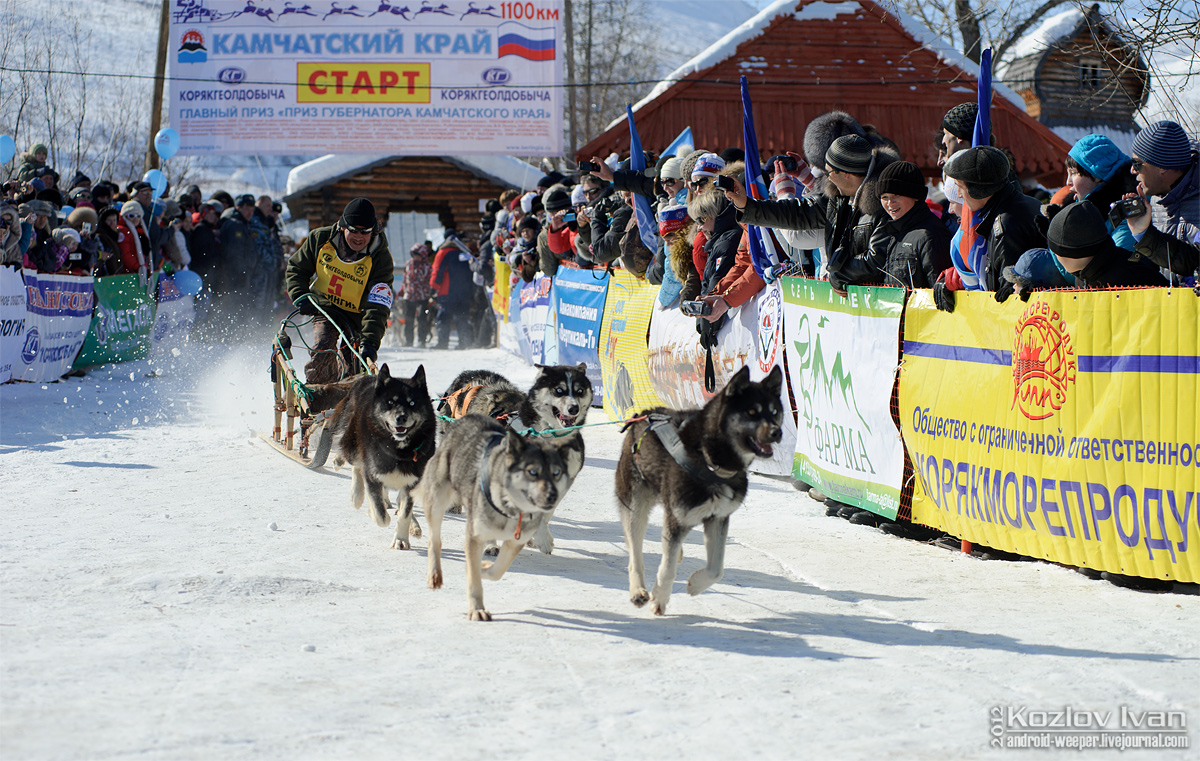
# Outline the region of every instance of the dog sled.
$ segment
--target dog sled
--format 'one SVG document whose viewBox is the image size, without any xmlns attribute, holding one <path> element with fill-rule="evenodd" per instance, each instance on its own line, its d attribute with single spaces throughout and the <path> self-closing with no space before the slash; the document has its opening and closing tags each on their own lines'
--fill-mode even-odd
<svg viewBox="0 0 1200 761">
<path fill-rule="evenodd" d="M 293 322 L 299 313 L 298 308 L 282 321 L 272 343 L 270 373 L 273 386 L 273 425 L 270 433 L 261 433 L 259 437 L 278 452 L 309 469 L 318 469 L 324 465 L 332 448 L 332 439 L 326 425 L 338 403 L 347 396 L 355 382 L 365 374 L 376 374 L 375 363 L 365 359 L 333 319 L 329 321 L 337 328 L 340 338 L 334 351 L 340 357 L 343 346 L 348 346 L 359 362 L 360 373 L 348 375 L 343 370 L 343 378 L 334 383 L 310 384 L 304 381 L 295 367 L 292 340 L 287 331 L 293 327 L 299 336 L 300 324 Z"/>
</svg>

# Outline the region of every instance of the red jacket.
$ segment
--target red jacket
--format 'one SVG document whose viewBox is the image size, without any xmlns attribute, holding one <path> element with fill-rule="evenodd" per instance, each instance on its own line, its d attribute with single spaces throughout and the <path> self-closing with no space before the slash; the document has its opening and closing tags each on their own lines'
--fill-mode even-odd
<svg viewBox="0 0 1200 761">
<path fill-rule="evenodd" d="M 440 298 L 447 296 L 449 292 L 450 282 L 448 270 L 444 263 L 447 255 L 458 256 L 459 250 L 453 246 L 443 246 L 437 250 L 432 267 L 430 278 L 430 284 Z"/>
<path fill-rule="evenodd" d="M 698 229 L 693 243 L 692 258 L 697 272 L 703 274 L 705 270 L 707 255 L 705 251 L 705 246 L 707 242 L 707 234 L 702 230 Z"/>
<path fill-rule="evenodd" d="M 755 272 L 749 251 L 747 234 L 744 230 L 738 247 L 735 261 L 731 268 L 712 290 L 712 294 L 720 295 L 731 309 L 740 306 L 758 293 L 766 284 Z"/>
<path fill-rule="evenodd" d="M 565 226 L 557 230 L 550 229 L 548 233 L 548 242 L 551 251 L 560 257 L 567 255 L 573 256 L 575 252 L 575 241 L 578 235 L 578 230 L 572 230 L 569 226 Z"/>
<path fill-rule="evenodd" d="M 135 273 L 139 272 L 138 247 L 139 241 L 143 265 L 147 273 L 153 270 L 153 264 L 149 238 L 144 225 L 139 225 L 133 230 L 129 229 L 127 220 L 121 216 L 118 225 L 118 246 L 124 273 Z"/>
</svg>

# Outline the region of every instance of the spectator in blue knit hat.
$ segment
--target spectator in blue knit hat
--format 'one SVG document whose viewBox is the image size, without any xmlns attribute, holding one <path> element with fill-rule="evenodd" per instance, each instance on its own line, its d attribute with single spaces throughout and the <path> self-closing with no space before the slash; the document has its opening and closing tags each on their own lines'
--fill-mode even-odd
<svg viewBox="0 0 1200 761">
<path fill-rule="evenodd" d="M 1138 194 L 1127 194 L 1127 198 L 1140 197 L 1147 201 L 1150 212 L 1127 220 L 1136 242 L 1134 251 L 1149 259 L 1162 268 L 1182 277 L 1192 276 L 1200 265 L 1200 167 L 1195 146 L 1178 123 L 1160 120 L 1139 132 L 1132 144 L 1132 171 L 1138 178 Z"/>
<path fill-rule="evenodd" d="M 1066 160 L 1068 175 L 1067 184 L 1074 189 L 1076 200 L 1088 200 L 1107 218 L 1112 204 L 1128 193 L 1136 192 L 1136 181 L 1130 172 L 1132 159 L 1121 151 L 1108 137 L 1097 134 L 1089 134 L 1080 139 L 1071 149 Z M 1124 220 L 1108 221 L 1110 234 L 1116 244 L 1121 248 L 1132 251 L 1135 244 L 1133 235 Z"/>
</svg>

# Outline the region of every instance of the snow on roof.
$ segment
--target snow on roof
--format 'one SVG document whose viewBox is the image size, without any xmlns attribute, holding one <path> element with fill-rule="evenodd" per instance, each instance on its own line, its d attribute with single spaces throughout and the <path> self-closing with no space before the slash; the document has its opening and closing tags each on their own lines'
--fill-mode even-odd
<svg viewBox="0 0 1200 761">
<path fill-rule="evenodd" d="M 326 184 L 353 173 L 382 164 L 398 157 L 392 154 L 329 154 L 294 167 L 288 174 L 285 195 L 291 196 L 320 185 Z M 449 156 L 444 158 L 476 174 L 519 189 L 532 187 L 543 173 L 535 167 L 512 156 Z"/>
<path fill-rule="evenodd" d="M 1071 35 L 1084 19 L 1084 11 L 1078 7 L 1071 7 L 1048 17 L 1014 44 L 1006 56 L 1007 60 L 1014 60 L 1046 51 L 1058 42 Z"/>
<path fill-rule="evenodd" d="M 794 11 L 798 0 L 777 0 L 673 71 L 632 107 L 635 112 L 652 101 L 679 81 L 689 76 L 709 69 L 734 55 L 740 45 L 761 35 L 776 17 L 789 12 L 796 19 L 802 21 L 815 19 L 832 20 L 838 16 L 855 14 L 864 7 L 856 0 L 818 0 Z M 893 6 L 882 10 L 892 15 L 910 36 L 948 65 L 954 66 L 979 79 L 979 66 L 922 25 L 919 21 Z M 993 91 L 1005 97 L 1024 112 L 1024 100 L 1012 90 L 993 78 Z M 624 120 L 626 116 L 622 115 L 607 125 L 606 129 L 610 129 Z"/>
</svg>

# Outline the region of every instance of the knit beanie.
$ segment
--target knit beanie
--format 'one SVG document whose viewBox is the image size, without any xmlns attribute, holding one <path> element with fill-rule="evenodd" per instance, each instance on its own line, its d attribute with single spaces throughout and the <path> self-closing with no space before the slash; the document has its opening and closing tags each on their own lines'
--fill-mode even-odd
<svg viewBox="0 0 1200 761">
<path fill-rule="evenodd" d="M 1085 200 L 1076 202 L 1067 206 L 1057 213 L 1050 222 L 1047 234 L 1047 241 L 1050 249 L 1058 256 L 1069 259 L 1078 259 L 1094 256 L 1102 251 L 1107 243 L 1112 242 L 1103 217 L 1098 209 L 1090 202 Z"/>
<path fill-rule="evenodd" d="M 722 151 L 719 155 L 727 164 L 745 160 L 745 153 L 743 149 L 735 147 L 729 147 Z"/>
<path fill-rule="evenodd" d="M 41 143 L 37 143 L 32 146 L 29 151 L 31 156 L 36 156 L 37 153 L 48 153 L 48 149 L 46 145 Z"/>
<path fill-rule="evenodd" d="M 958 105 L 949 110 L 944 116 L 942 124 L 943 129 L 949 132 L 961 140 L 972 140 L 978 112 L 978 105 L 974 102 L 967 102 Z"/>
<path fill-rule="evenodd" d="M 662 209 L 659 213 L 659 234 L 664 237 L 685 227 L 688 220 L 687 206 L 673 205 Z"/>
<path fill-rule="evenodd" d="M 539 234 L 541 229 L 541 225 L 535 216 L 530 215 L 522 218 L 517 227 L 517 233 L 519 237 L 521 230 L 529 229 L 535 232 L 535 234 Z"/>
<path fill-rule="evenodd" d="M 562 183 L 564 175 L 556 171 L 553 171 L 548 173 L 539 179 L 535 186 L 549 189 L 551 186 Z"/>
<path fill-rule="evenodd" d="M 574 187 L 571 192 L 571 205 L 574 206 L 585 205 L 587 201 L 586 195 L 584 189 L 581 184 Z"/>
<path fill-rule="evenodd" d="M 853 174 L 865 176 L 868 172 L 872 156 L 872 147 L 868 140 L 858 135 L 851 134 L 840 137 L 833 141 L 825 155 L 825 162 L 834 169 Z"/>
<path fill-rule="evenodd" d="M 1132 144 L 1132 153 L 1143 162 L 1163 169 L 1174 170 L 1184 170 L 1192 164 L 1191 144 L 1182 127 L 1176 122 L 1164 120 L 1150 125 L 1136 135 Z"/>
<path fill-rule="evenodd" d="M 715 154 L 709 153 L 702 156 L 696 161 L 691 174 L 692 181 L 700 177 L 716 177 L 725 166 L 725 161 Z"/>
<path fill-rule="evenodd" d="M 882 170 L 878 185 L 878 191 L 880 195 L 888 193 L 913 198 L 917 200 L 924 200 L 928 192 L 923 174 L 915 164 L 905 161 L 898 161 L 890 164 Z"/>
<path fill-rule="evenodd" d="M 360 197 L 351 200 L 344 209 L 341 221 L 343 227 L 365 228 L 374 229 L 378 223 L 376 212 L 372 202 L 365 198 Z M 239 198 L 238 205 L 242 206 L 242 200 Z"/>
<path fill-rule="evenodd" d="M 543 207 L 547 212 L 552 213 L 571 208 L 571 199 L 570 195 L 564 187 L 559 184 L 547 190 L 543 195 Z"/>
<path fill-rule="evenodd" d="M 1098 134 L 1089 134 L 1078 140 L 1069 152 L 1069 156 L 1078 164 L 1081 169 L 1094 178 L 1103 181 L 1111 179 L 1118 169 L 1131 161 L 1108 137 Z"/>
<path fill-rule="evenodd" d="M 979 198 L 989 197 L 1003 189 L 1007 182 L 1010 171 L 1010 166 L 1005 152 L 990 146 L 978 146 L 960 151 L 949 158 L 944 167 L 946 175 L 977 187 L 971 194 L 980 193 Z"/>
<path fill-rule="evenodd" d="M 430 253 L 428 247 L 423 243 L 415 243 L 410 248 L 410 256 L 415 257 L 421 256 L 422 257 L 427 257 Z"/>
<path fill-rule="evenodd" d="M 683 178 L 682 171 L 683 160 L 677 157 L 673 157 L 666 160 L 663 165 L 661 170 L 660 177 L 663 181 Z"/>
<path fill-rule="evenodd" d="M 81 241 L 81 237 L 78 231 L 70 227 L 58 227 L 53 231 L 52 236 L 55 241 L 61 245 L 66 245 L 68 239 L 74 239 L 77 243 Z"/>
<path fill-rule="evenodd" d="M 535 191 L 530 191 L 521 196 L 520 202 L 520 208 L 522 212 L 528 215 L 534 212 L 533 205 L 533 200 L 539 196 Z"/>
<path fill-rule="evenodd" d="M 145 215 L 141 204 L 134 200 L 129 200 L 124 203 L 121 208 L 121 215 L 123 218 L 127 216 L 135 216 L 140 219 Z"/>
</svg>

